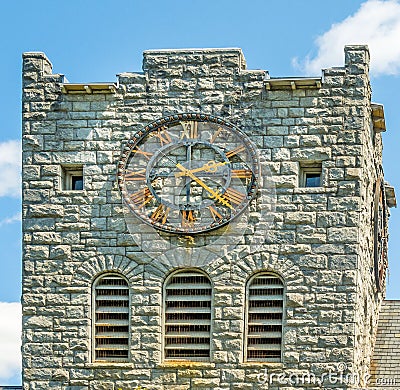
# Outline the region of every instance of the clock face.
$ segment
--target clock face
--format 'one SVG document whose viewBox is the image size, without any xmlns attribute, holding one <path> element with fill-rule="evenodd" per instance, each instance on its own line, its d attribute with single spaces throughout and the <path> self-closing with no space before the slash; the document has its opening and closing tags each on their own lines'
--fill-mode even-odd
<svg viewBox="0 0 400 390">
<path fill-rule="evenodd" d="M 209 115 L 187 113 L 169 116 L 153 122 L 137 133 L 130 139 L 121 157 L 118 168 L 118 184 L 125 203 L 132 213 L 148 224 L 161 231 L 180 234 L 191 234 L 200 233 L 216 229 L 228 223 L 245 210 L 256 193 L 259 176 L 259 163 L 256 149 L 248 137 L 234 126 L 219 118 Z"/>
<path fill-rule="evenodd" d="M 382 291 L 384 287 L 387 267 L 387 237 L 386 233 L 387 225 L 387 215 L 385 193 L 384 184 L 382 179 L 378 179 L 376 183 L 374 206 L 374 266 L 375 278 L 378 291 Z"/>
</svg>

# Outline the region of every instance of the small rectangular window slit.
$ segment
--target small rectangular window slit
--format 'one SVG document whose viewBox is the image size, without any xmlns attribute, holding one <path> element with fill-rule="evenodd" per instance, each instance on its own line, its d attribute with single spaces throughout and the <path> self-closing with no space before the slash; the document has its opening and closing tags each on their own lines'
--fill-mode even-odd
<svg viewBox="0 0 400 390">
<path fill-rule="evenodd" d="M 305 187 L 319 187 L 320 185 L 321 177 L 320 173 L 307 173 L 306 171 L 305 176 Z"/>
<path fill-rule="evenodd" d="M 71 190 L 83 190 L 83 175 L 72 175 L 71 178 L 72 183 Z"/>
<path fill-rule="evenodd" d="M 300 187 L 306 187 L 310 188 L 317 187 L 322 187 L 322 164 L 318 163 L 302 162 L 300 165 L 300 172 L 299 183 Z"/>
<path fill-rule="evenodd" d="M 62 190 L 71 191 L 80 191 L 84 189 L 83 166 L 62 166 L 62 173 L 61 184 Z"/>
</svg>

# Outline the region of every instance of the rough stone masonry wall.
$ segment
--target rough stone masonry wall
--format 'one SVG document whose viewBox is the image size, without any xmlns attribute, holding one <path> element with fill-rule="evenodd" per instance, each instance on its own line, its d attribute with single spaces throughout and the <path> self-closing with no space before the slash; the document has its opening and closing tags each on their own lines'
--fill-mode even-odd
<svg viewBox="0 0 400 390">
<path fill-rule="evenodd" d="M 360 253 L 357 268 L 357 285 L 358 309 L 355 315 L 356 329 L 355 340 L 356 344 L 355 355 L 355 361 L 359 362 L 358 369 L 358 375 L 361 380 L 361 385 L 366 387 L 369 380 L 371 361 L 377 328 L 377 325 L 381 304 L 386 292 L 378 293 L 374 273 L 374 251 L 373 216 L 375 187 L 378 177 L 382 177 L 382 138 L 381 133 L 374 133 L 373 128 L 371 110 L 369 103 L 371 99 L 371 90 L 368 78 L 369 58 L 369 52 L 365 51 L 353 65 L 354 56 L 347 61 L 353 69 L 353 75 L 352 82 L 357 84 L 356 92 L 358 96 L 358 102 L 354 101 L 351 116 L 349 120 L 349 127 L 359 128 L 359 150 L 362 169 L 360 171 L 360 185 L 354 188 L 360 195 L 360 221 L 359 225 L 362 229 L 359 235 Z"/>
<path fill-rule="evenodd" d="M 23 283 L 24 344 L 24 389 L 128 389 L 140 385 L 149 389 L 258 389 L 257 376 L 266 366 L 270 372 L 302 375 L 310 372 L 319 377 L 330 370 L 337 371 L 343 363 L 361 373 L 369 353 L 371 339 L 359 338 L 364 320 L 360 314 L 360 305 L 369 293 L 370 269 L 363 266 L 366 250 L 361 244 L 369 231 L 361 225 L 366 184 L 362 169 L 369 164 L 362 159 L 370 113 L 365 47 L 347 47 L 345 68 L 326 69 L 322 89 L 269 90 L 265 88 L 266 71 L 247 71 L 241 49 L 148 51 L 144 53 L 144 73 L 123 73 L 118 76 L 119 86 L 115 94 L 94 94 L 66 95 L 61 92 L 62 75 L 51 75 L 51 64 L 43 53 L 24 53 L 23 76 L 23 228 L 24 250 Z M 173 364 L 162 361 L 162 285 L 172 267 L 148 260 L 129 235 L 124 219 L 121 198 L 116 185 L 116 165 L 124 144 L 130 135 L 152 120 L 178 112 L 201 112 L 223 117 L 237 125 L 252 138 L 269 168 L 276 186 L 276 207 L 273 224 L 261 249 L 253 254 L 243 240 L 236 251 L 204 267 L 214 286 L 212 350 L 210 363 Z M 261 269 L 273 271 L 282 276 L 286 284 L 286 296 L 282 363 L 260 364 L 243 362 L 245 289 L 248 278 Z M 129 281 L 132 299 L 131 347 L 129 363 L 111 364 L 93 363 L 91 357 L 92 280 L 106 270 L 121 272 Z M 299 162 L 322 161 L 324 188 L 299 188 Z M 73 192 L 60 190 L 61 165 L 83 164 L 85 191 Z M 285 388 L 321 388 L 317 385 L 296 384 Z M 326 386 L 344 389 L 348 386 L 337 383 Z M 276 383 L 268 388 L 283 388 Z"/>
<path fill-rule="evenodd" d="M 349 317 L 354 315 L 355 329 L 355 338 L 354 359 L 357 376 L 361 381 L 361 386 L 366 386 L 368 381 L 370 362 L 372 355 L 379 310 L 385 292 L 378 294 L 373 271 L 374 267 L 373 242 L 373 216 L 375 185 L 377 178 L 381 176 L 382 164 L 382 138 L 380 133 L 374 133 L 373 129 L 371 107 L 371 91 L 368 74 L 369 66 L 369 50 L 360 51 L 355 48 L 348 47 L 346 54 L 347 69 L 330 69 L 325 71 L 325 82 L 332 71 L 337 76 L 336 81 L 347 83 L 354 86 L 352 102 L 346 109 L 346 116 L 342 133 L 354 150 L 354 157 L 361 166 L 353 170 L 349 169 L 358 180 L 351 182 L 342 181 L 338 182 L 338 191 L 353 197 L 359 197 L 359 205 L 360 209 L 359 222 L 360 229 L 358 233 L 359 247 L 359 254 L 354 265 L 357 272 L 353 275 L 356 279 L 355 293 L 358 304 L 355 313 L 347 313 Z"/>
</svg>

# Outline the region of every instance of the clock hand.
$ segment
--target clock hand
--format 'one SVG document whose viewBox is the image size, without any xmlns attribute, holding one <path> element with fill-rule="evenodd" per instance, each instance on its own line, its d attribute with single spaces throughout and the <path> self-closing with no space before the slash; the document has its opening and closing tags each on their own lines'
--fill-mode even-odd
<svg viewBox="0 0 400 390">
<path fill-rule="evenodd" d="M 195 181 L 207 191 L 211 194 L 211 198 L 215 198 L 217 200 L 222 204 L 232 209 L 233 209 L 232 205 L 217 191 L 215 191 L 206 185 L 202 180 L 197 177 L 189 170 L 184 167 L 179 163 L 175 166 L 182 171 L 185 172 L 185 176 L 187 176 L 191 178 Z"/>
<path fill-rule="evenodd" d="M 213 160 L 212 160 L 208 162 L 201 167 L 193 169 L 187 169 L 187 171 L 192 173 L 196 172 L 203 171 L 203 170 L 209 172 L 215 172 L 217 167 L 225 165 L 229 163 L 230 162 L 216 162 Z M 175 174 L 176 179 L 178 177 L 185 176 L 186 174 L 186 172 L 179 172 Z"/>
<path fill-rule="evenodd" d="M 192 145 L 190 144 L 189 143 L 186 147 L 186 158 L 189 165 L 189 168 L 191 168 L 192 161 Z M 185 180 L 186 182 L 185 186 L 186 188 L 186 200 L 187 204 L 190 204 L 190 191 L 191 187 L 190 178 L 188 177 L 187 176 Z"/>
</svg>

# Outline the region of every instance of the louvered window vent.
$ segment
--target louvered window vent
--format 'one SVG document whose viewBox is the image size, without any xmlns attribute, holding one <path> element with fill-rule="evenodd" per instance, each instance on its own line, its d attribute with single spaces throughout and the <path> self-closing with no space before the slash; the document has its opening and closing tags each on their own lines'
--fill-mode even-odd
<svg viewBox="0 0 400 390">
<path fill-rule="evenodd" d="M 284 286 L 281 279 L 271 274 L 260 274 L 252 279 L 249 284 L 248 293 L 247 318 L 247 361 L 260 361 L 277 362 L 281 361 L 282 339 L 283 303 L 284 293 Z"/>
<path fill-rule="evenodd" d="M 94 326 L 95 338 L 95 344 L 94 348 L 95 354 L 95 361 L 120 362 L 127 362 L 129 354 L 129 290 L 128 283 L 121 277 L 117 275 L 108 275 L 100 278 L 95 284 L 94 292 L 95 296 L 94 302 L 95 308 L 95 322 Z"/>
<path fill-rule="evenodd" d="M 183 360 L 200 361 L 209 360 L 210 356 L 211 301 L 212 297 L 212 288 L 209 278 L 200 272 L 192 271 L 182 271 L 175 274 L 167 280 L 165 288 L 165 338 L 164 342 L 165 348 L 165 359 L 170 360 Z"/>
</svg>

